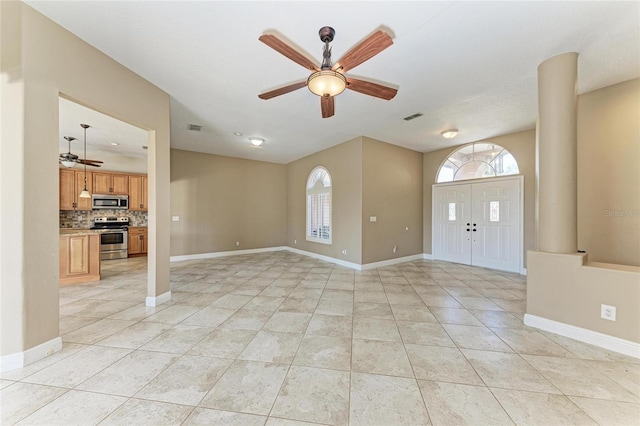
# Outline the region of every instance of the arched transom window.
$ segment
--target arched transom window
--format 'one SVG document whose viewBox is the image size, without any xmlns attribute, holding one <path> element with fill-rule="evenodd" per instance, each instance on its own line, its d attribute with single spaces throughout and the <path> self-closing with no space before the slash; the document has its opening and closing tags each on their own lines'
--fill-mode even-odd
<svg viewBox="0 0 640 426">
<path fill-rule="evenodd" d="M 462 147 L 451 154 L 440 167 L 436 181 L 438 183 L 472 179 L 486 178 L 500 176 L 520 174 L 517 162 L 511 153 L 504 148 L 498 145 L 489 143 L 473 143 Z"/>
<path fill-rule="evenodd" d="M 307 181 L 306 194 L 306 240 L 316 242 L 327 244 L 331 244 L 332 238 L 331 216 L 332 216 L 332 203 L 331 198 L 332 186 L 331 177 L 328 171 L 323 167 L 316 167 L 310 173 Z"/>
</svg>

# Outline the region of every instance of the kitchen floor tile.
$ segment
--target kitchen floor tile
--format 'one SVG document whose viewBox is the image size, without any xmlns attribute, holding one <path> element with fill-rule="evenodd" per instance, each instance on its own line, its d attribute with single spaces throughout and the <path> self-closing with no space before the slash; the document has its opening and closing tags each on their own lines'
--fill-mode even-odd
<svg viewBox="0 0 640 426">
<path fill-rule="evenodd" d="M 460 424 L 477 425 L 513 425 L 511 419 L 491 393 L 486 387 L 419 380 L 419 385 L 433 426 Z"/>
<path fill-rule="evenodd" d="M 0 392 L 0 399 L 1 403 L 0 416 L 0 424 L 7 425 L 16 423 L 65 393 L 69 389 L 25 383 L 15 383 L 9 387 L 3 388 Z"/>
<path fill-rule="evenodd" d="M 128 426 L 132 425 L 141 426 L 151 426 L 176 424 L 181 424 L 189 415 L 193 408 L 185 406 L 154 401 L 149 401 L 137 399 L 130 399 L 120 406 L 103 421 L 99 424 L 102 426 Z"/>
<path fill-rule="evenodd" d="M 463 354 L 456 348 L 450 348 L 446 347 L 405 344 L 406 350 L 416 378 L 419 379 L 476 385 L 483 385 L 484 383 L 476 373 Z"/>
<path fill-rule="evenodd" d="M 233 360 L 227 359 L 185 355 L 181 357 L 163 371 L 138 392 L 134 397 L 152 400 L 194 406 L 198 404 L 224 373 L 231 364 Z"/>
<path fill-rule="evenodd" d="M 270 411 L 287 373 L 289 366 L 276 364 L 238 360 L 227 370 L 200 403 L 203 407 L 247 413 L 268 415 Z"/>
<path fill-rule="evenodd" d="M 98 424 L 127 400 L 127 398 L 123 397 L 98 393 L 71 390 L 66 393 L 22 420 L 22 424 L 33 425 L 77 425 Z"/>
<path fill-rule="evenodd" d="M 302 337 L 302 334 L 296 334 L 264 331 L 260 331 L 239 356 L 238 359 L 256 361 L 279 363 L 290 364 L 293 360 Z"/>
<path fill-rule="evenodd" d="M 265 424 L 266 417 L 261 416 L 224 411 L 202 408 L 196 408 L 182 425 L 186 426 L 191 425 L 215 425 L 238 426 L 261 426 Z"/>
<path fill-rule="evenodd" d="M 366 426 L 378 424 L 383 425 L 426 425 L 430 424 L 429 418 L 419 388 L 415 379 L 392 377 L 358 373 L 353 373 L 351 377 L 350 402 L 350 411 L 349 424 Z"/>
<path fill-rule="evenodd" d="M 333 369 L 349 371 L 351 362 L 351 339 L 347 338 L 305 335 L 302 340 L 292 365 Z"/>
<path fill-rule="evenodd" d="M 289 371 L 271 412 L 272 416 L 295 420 L 334 425 L 347 425 L 349 416 L 349 400 L 350 374 L 346 372 L 324 369 L 292 366 Z"/>
<path fill-rule="evenodd" d="M 414 375 L 403 344 L 399 342 L 391 342 L 353 339 L 352 344 L 352 363 L 351 370 L 358 372 L 414 378 Z"/>
<path fill-rule="evenodd" d="M 177 359 L 178 355 L 165 353 L 144 351 L 137 350 L 119 360 L 113 364 L 87 380 L 76 387 L 75 389 L 123 396 L 132 396 Z"/>
<path fill-rule="evenodd" d="M 246 347 L 250 341 L 254 338 L 257 333 L 256 331 L 246 330 L 216 329 L 189 350 L 188 355 L 194 355 L 211 357 L 228 358 L 235 359 Z"/>
</svg>

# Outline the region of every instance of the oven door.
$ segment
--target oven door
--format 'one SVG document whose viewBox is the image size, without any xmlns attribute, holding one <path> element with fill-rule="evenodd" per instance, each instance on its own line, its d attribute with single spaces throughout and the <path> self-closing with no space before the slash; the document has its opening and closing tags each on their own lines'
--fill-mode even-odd
<svg viewBox="0 0 640 426">
<path fill-rule="evenodd" d="M 100 243 L 101 252 L 122 250 L 126 251 L 128 248 L 128 232 L 125 230 L 109 230 L 111 231 L 106 231 L 100 234 L 101 244 Z"/>
</svg>

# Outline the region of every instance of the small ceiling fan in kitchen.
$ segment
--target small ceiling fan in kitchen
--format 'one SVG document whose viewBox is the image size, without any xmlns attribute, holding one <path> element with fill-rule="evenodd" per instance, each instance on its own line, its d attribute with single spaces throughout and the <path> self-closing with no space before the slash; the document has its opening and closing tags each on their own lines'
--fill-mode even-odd
<svg viewBox="0 0 640 426">
<path fill-rule="evenodd" d="M 65 167 L 70 168 L 75 167 L 76 164 L 84 164 L 90 166 L 97 167 L 101 167 L 102 161 L 97 160 L 81 159 L 76 155 L 70 152 L 70 147 L 71 141 L 77 140 L 77 138 L 70 136 L 64 136 L 64 139 L 68 141 L 68 153 L 61 153 L 59 156 L 59 163 Z"/>
<path fill-rule="evenodd" d="M 260 41 L 313 73 L 307 79 L 260 94 L 259 99 L 268 99 L 288 93 L 306 86 L 313 93 L 321 97 L 322 118 L 327 118 L 334 115 L 334 98 L 346 89 L 386 100 L 392 99 L 397 94 L 397 89 L 376 83 L 347 76 L 343 74 L 368 60 L 393 44 L 391 37 L 385 32 L 381 30 L 376 31 L 354 47 L 335 63 L 331 62 L 331 50 L 329 43 L 333 41 L 336 31 L 331 27 L 325 26 L 319 30 L 320 39 L 324 44 L 322 65 L 318 66 L 314 61 L 309 59 L 304 55 L 272 34 L 264 34 L 259 37 Z"/>
</svg>

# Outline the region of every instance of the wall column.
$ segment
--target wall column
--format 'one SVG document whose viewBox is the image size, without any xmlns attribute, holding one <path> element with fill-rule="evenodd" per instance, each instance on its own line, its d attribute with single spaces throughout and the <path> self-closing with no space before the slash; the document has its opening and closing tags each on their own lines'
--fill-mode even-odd
<svg viewBox="0 0 640 426">
<path fill-rule="evenodd" d="M 576 116 L 577 96 L 577 53 L 571 52 L 552 57 L 538 66 L 538 110 L 539 120 L 537 145 L 537 171 L 536 175 L 538 187 L 537 201 L 538 205 L 538 249 L 543 252 L 558 253 L 577 253 L 577 120 Z"/>
</svg>

